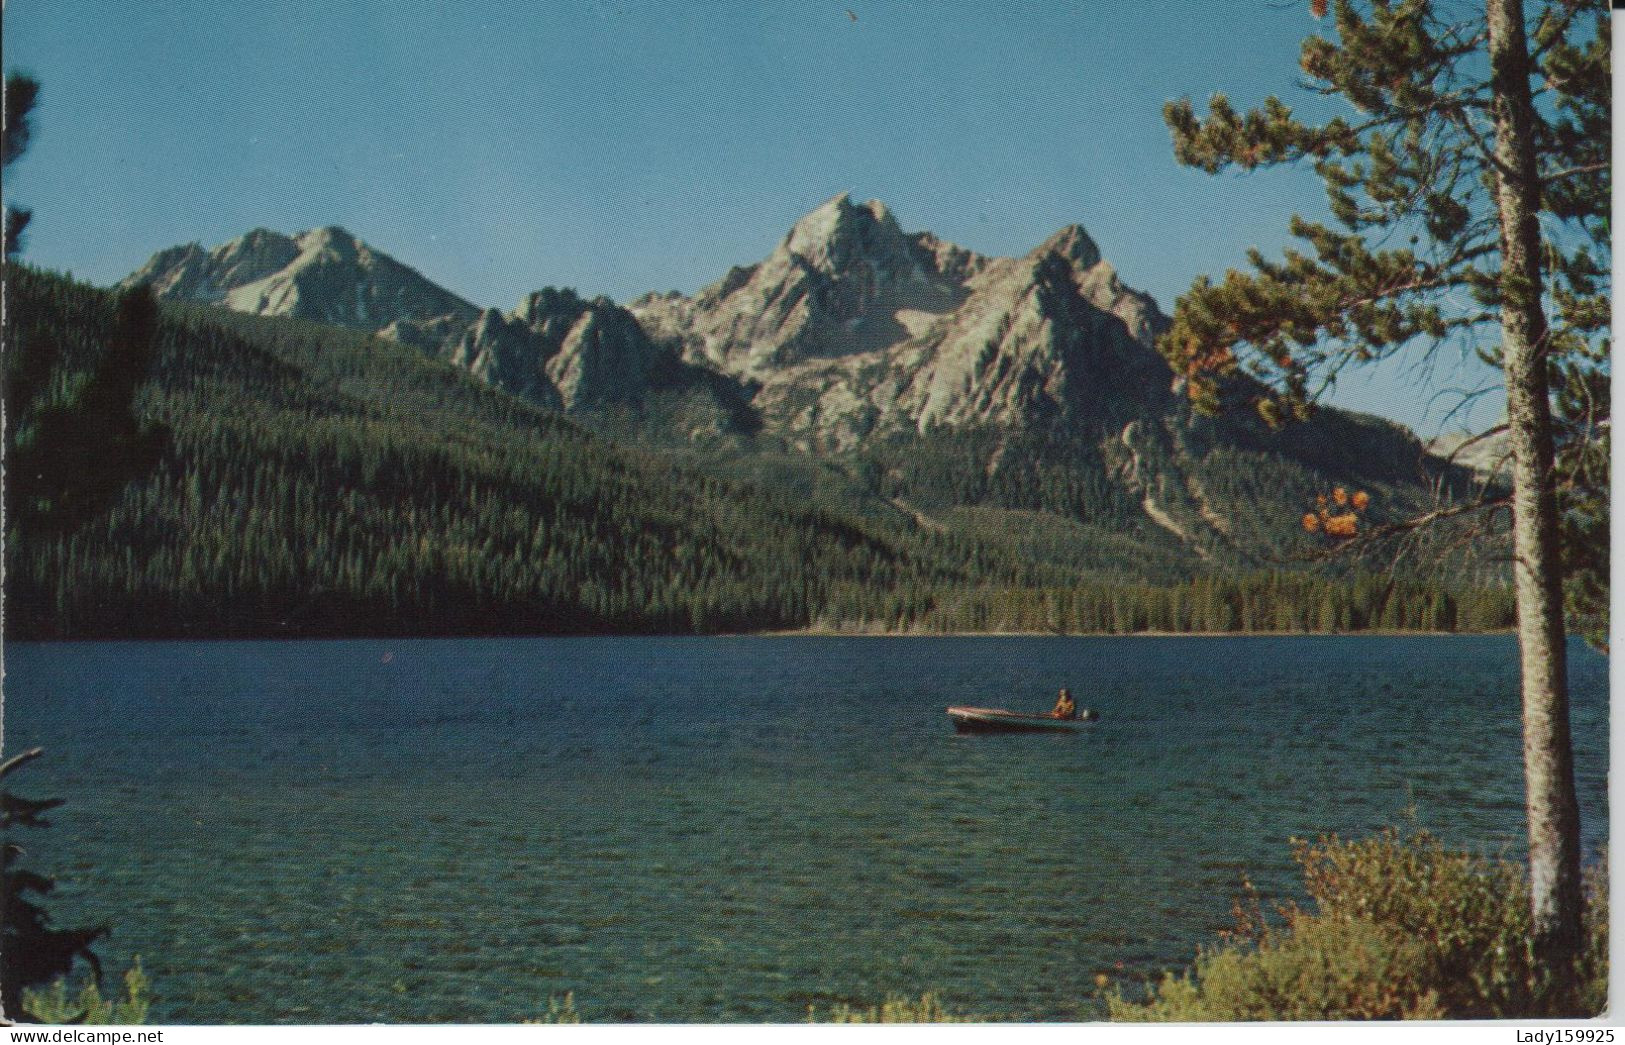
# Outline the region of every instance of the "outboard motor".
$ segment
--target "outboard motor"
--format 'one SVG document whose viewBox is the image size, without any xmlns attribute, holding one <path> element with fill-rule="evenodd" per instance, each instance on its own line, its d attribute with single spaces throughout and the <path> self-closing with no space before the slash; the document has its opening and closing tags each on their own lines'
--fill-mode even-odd
<svg viewBox="0 0 1625 1045">
<path fill-rule="evenodd" d="M 1084 707 L 1078 710 L 1076 717 L 1078 720 L 1090 722 L 1098 721 L 1100 717 L 1099 712 L 1091 708 Z"/>
</svg>

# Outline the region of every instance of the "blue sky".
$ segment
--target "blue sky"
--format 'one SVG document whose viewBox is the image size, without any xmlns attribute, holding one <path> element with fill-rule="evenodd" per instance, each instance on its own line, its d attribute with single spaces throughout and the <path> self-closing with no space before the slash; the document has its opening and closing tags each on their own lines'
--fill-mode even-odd
<svg viewBox="0 0 1625 1045">
<path fill-rule="evenodd" d="M 1071 221 L 1086 226 L 1127 283 L 1153 293 L 1166 310 L 1195 275 L 1243 264 L 1245 248 L 1279 249 L 1290 213 L 1323 214 L 1320 185 L 1307 171 L 1212 177 L 1175 166 L 1160 112 L 1166 100 L 1224 90 L 1241 105 L 1275 92 L 1310 113 L 1321 101 L 1294 88 L 1298 42 L 1317 26 L 1305 3 L 1247 0 L 1226 4 L 886 2 L 674 3 L 649 2 L 503 3 L 358 0 L 334 3 L 11 0 L 5 5 L 5 63 L 42 81 L 33 147 L 7 175 L 7 197 L 34 210 L 25 257 L 101 284 L 116 281 L 162 247 L 195 240 L 213 246 L 259 225 L 288 232 L 337 223 L 476 303 L 507 308 L 536 287 L 558 284 L 624 301 L 650 290 L 690 292 L 767 253 L 799 216 L 840 191 L 886 201 L 906 229 L 925 229 L 984 254 L 1022 254 Z M 1398 418 L 1431 435 L 1456 399 L 1447 389 L 1494 380 L 1481 366 L 1456 364 L 1453 350 L 1430 368 L 1403 363 L 1346 375 L 1333 401 Z M 1499 419 L 1501 398 L 1485 396 L 1465 422 L 1478 429 Z"/>
</svg>

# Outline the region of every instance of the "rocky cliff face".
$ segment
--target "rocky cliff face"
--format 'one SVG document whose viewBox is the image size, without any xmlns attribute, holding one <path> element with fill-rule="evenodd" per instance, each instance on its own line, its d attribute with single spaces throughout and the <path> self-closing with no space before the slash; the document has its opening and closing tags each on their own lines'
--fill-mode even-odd
<svg viewBox="0 0 1625 1045">
<path fill-rule="evenodd" d="M 929 237 L 905 235 L 885 207 L 876 201 L 856 206 L 843 194 L 804 217 L 765 261 L 731 270 L 724 278 L 692 297 L 647 297 L 633 304 L 632 311 L 652 334 L 680 339 L 688 356 L 731 373 L 760 377 L 807 360 L 846 357 L 895 345 L 964 301 L 964 276 L 983 260 L 963 251 L 946 250 L 940 259 Z"/>
<path fill-rule="evenodd" d="M 372 331 L 457 365 L 482 380 L 550 408 L 573 410 L 638 400 L 664 355 L 628 312 L 607 299 L 583 300 L 571 291 L 548 288 L 528 295 L 512 313 L 478 308 L 339 228 L 329 227 L 289 237 L 261 229 L 208 251 L 195 243 L 159 252 L 120 285 L 150 283 L 160 298 L 211 303 L 251 314 L 294 317 Z"/>
<path fill-rule="evenodd" d="M 629 313 L 603 297 L 588 302 L 569 290 L 546 288 L 528 295 L 511 314 L 488 308 L 466 325 L 460 318 L 441 317 L 425 322 L 400 320 L 381 330 L 380 335 L 419 348 L 464 369 L 481 380 L 551 409 L 577 410 L 638 401 L 650 388 L 652 372 L 671 354 L 649 339 Z"/>
<path fill-rule="evenodd" d="M 586 302 L 571 291 L 549 288 L 528 295 L 513 315 L 531 334 L 546 376 L 566 410 L 585 409 L 617 402 L 636 402 L 648 391 L 654 371 L 665 354 L 645 333 L 628 311 L 602 297 Z"/>
<path fill-rule="evenodd" d="M 927 233 L 906 234 L 878 201 L 857 205 L 842 194 L 803 218 L 766 260 L 731 272 L 693 297 L 650 296 L 633 303 L 630 310 L 650 333 L 679 342 L 685 359 L 759 386 L 753 401 L 768 429 L 810 448 L 845 449 L 877 430 L 988 425 L 1016 427 L 1055 421 L 1109 420 L 1165 407 L 1171 375 L 1151 345 L 1165 321 L 1151 299 L 1124 286 L 1081 226 L 1069 226 L 1023 258 L 988 258 L 944 242 Z"/>
</svg>

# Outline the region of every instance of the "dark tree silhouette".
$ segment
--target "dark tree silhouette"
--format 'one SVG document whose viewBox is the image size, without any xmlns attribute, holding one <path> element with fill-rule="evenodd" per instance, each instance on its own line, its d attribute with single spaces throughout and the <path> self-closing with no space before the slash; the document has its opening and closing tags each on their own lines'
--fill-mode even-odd
<svg viewBox="0 0 1625 1045">
<path fill-rule="evenodd" d="M 44 876 L 14 866 L 23 849 L 11 840 L 14 828 L 44 828 L 51 825 L 41 814 L 62 804 L 62 799 L 29 799 L 16 795 L 7 788 L 0 790 L 0 831 L 4 831 L 4 842 L 0 844 L 0 910 L 5 918 L 0 937 L 0 1003 L 7 1018 L 29 1020 L 29 1014 L 22 1009 L 21 990 L 69 974 L 78 959 L 86 960 L 100 979 L 100 965 L 90 946 L 109 931 L 105 928 L 53 929 L 49 915 L 29 896 L 43 896 L 53 890 L 55 884 Z M 43 752 L 37 747 L 0 763 L 0 782 Z"/>
<path fill-rule="evenodd" d="M 145 286 L 126 291 L 118 300 L 111 337 L 90 362 L 88 376 L 70 381 L 62 342 L 50 336 L 18 336 L 9 311 L 5 344 L 6 467 L 4 497 L 9 543 L 38 540 L 50 534 L 71 532 L 113 505 L 127 485 L 156 466 L 167 438 L 164 429 L 140 421 L 132 412 L 137 390 L 153 367 L 158 327 L 157 304 Z M 28 1017 L 21 1009 L 21 989 L 69 973 L 78 958 L 88 961 L 99 977 L 100 968 L 89 946 L 108 931 L 104 928 L 54 929 L 46 912 L 33 898 L 51 892 L 52 880 L 15 865 L 23 850 L 11 841 L 12 828 L 49 826 L 41 815 L 61 801 L 27 799 L 0 790 L 0 828 L 6 832 L 0 869 L 0 1002 L 7 1016 Z M 25 152 L 31 135 L 30 117 L 39 89 L 31 78 L 14 74 L 6 80 L 3 161 L 8 166 Z M 11 261 L 29 214 L 8 207 L 6 214 L 6 281 L 10 290 L 17 268 Z M 1 779 L 41 754 L 33 748 L 0 765 Z"/>
<path fill-rule="evenodd" d="M 17 337 L 8 345 L 6 402 L 12 425 L 8 430 L 7 506 L 9 523 L 26 539 L 30 534 L 71 531 L 110 508 L 130 481 L 148 473 L 160 459 L 167 436 L 165 429 L 134 417 L 131 403 L 155 360 L 159 310 L 150 289 L 143 285 L 121 293 L 112 337 L 85 382 L 71 395 L 51 395 L 51 376 L 61 362 L 58 344 L 50 337 Z"/>
<path fill-rule="evenodd" d="M 39 84 L 25 74 L 13 73 L 6 78 L 4 94 L 3 165 L 8 167 L 25 152 L 31 138 L 32 129 L 30 115 L 38 97 Z M 5 210 L 4 247 L 5 257 L 9 259 L 20 250 L 23 232 L 31 218 L 31 212 L 7 205 Z"/>
</svg>

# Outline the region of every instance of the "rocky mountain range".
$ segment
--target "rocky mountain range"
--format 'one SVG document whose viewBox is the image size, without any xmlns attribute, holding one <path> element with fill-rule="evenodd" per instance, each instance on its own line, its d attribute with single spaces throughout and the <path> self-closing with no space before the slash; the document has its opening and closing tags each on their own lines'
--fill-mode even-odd
<svg viewBox="0 0 1625 1045">
<path fill-rule="evenodd" d="M 1067 226 L 1022 257 L 986 257 L 923 232 L 905 232 L 884 204 L 854 202 L 843 193 L 803 217 L 765 259 L 733 269 L 693 295 L 648 295 L 626 305 L 548 287 L 528 295 L 510 312 L 477 307 L 335 227 L 288 237 L 261 229 L 209 251 L 196 244 L 163 250 L 124 282 L 150 282 L 161 298 L 214 303 L 240 312 L 302 318 L 369 331 L 432 355 L 531 402 L 591 419 L 614 412 L 621 432 L 671 446 L 740 439 L 826 460 L 947 437 L 975 448 L 953 468 L 985 471 L 985 483 L 957 500 L 996 499 L 1005 508 L 1033 507 L 1120 526 L 1128 514 L 1185 552 L 1205 559 L 1226 554 L 1265 518 L 1293 521 L 1301 503 L 1333 481 L 1386 490 L 1395 503 L 1433 495 L 1442 475 L 1467 473 L 1440 462 L 1402 425 L 1333 410 L 1279 435 L 1246 418 L 1214 420 L 1193 416 L 1153 342 L 1168 322 L 1152 298 L 1125 285 L 1081 225 Z M 918 509 L 919 489 L 944 481 L 909 480 L 922 466 L 916 453 L 899 450 L 868 484 L 891 502 Z M 1020 482 L 994 477 L 1010 464 L 1028 470 Z M 1055 494 L 1060 487 L 1093 493 Z"/>
<path fill-rule="evenodd" d="M 1112 401 L 1127 399 L 1164 409 L 1171 375 L 1151 346 L 1165 321 L 1152 299 L 1124 286 L 1081 226 L 1068 226 L 1022 258 L 988 258 L 923 233 L 905 234 L 887 209 L 876 200 L 857 206 L 843 194 L 804 217 L 762 263 L 735 269 L 691 298 L 647 296 L 630 308 L 651 336 L 680 344 L 683 358 L 758 386 L 752 401 L 766 428 L 810 449 L 846 450 L 877 430 L 1028 426 L 1036 422 L 1109 414 Z"/>
<path fill-rule="evenodd" d="M 124 283 L 150 282 L 161 298 L 214 303 L 240 312 L 294 317 L 373 331 L 464 367 L 480 379 L 545 406 L 576 411 L 614 402 L 637 403 L 666 384 L 692 382 L 698 370 L 734 383 L 765 429 L 806 448 L 845 450 L 877 430 L 1029 425 L 1036 421 L 1118 413 L 1128 400 L 1155 412 L 1167 410 L 1170 373 L 1150 346 L 1166 320 L 1149 297 L 1124 285 L 1081 226 L 1068 226 L 1022 258 L 988 258 L 922 233 L 906 233 L 878 200 L 856 205 L 843 193 L 801 219 L 766 260 L 730 272 L 692 297 L 650 294 L 623 308 L 605 298 L 584 300 L 570 290 L 544 289 L 528 295 L 512 312 L 478 308 L 334 226 L 287 237 L 261 228 L 210 251 L 195 244 L 160 251 Z"/>
</svg>

